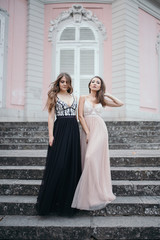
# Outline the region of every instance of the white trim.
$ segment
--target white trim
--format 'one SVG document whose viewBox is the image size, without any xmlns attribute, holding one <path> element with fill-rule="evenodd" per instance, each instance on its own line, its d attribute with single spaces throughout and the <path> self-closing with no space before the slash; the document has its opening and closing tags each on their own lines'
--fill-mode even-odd
<svg viewBox="0 0 160 240">
<path fill-rule="evenodd" d="M 0 30 L 0 63 L 1 61 L 0 68 L 0 108 L 5 108 L 6 104 L 6 94 L 7 70 L 7 62 L 8 38 L 8 19 L 9 15 L 6 10 L 0 9 L 0 25 L 1 23 Z"/>
<path fill-rule="evenodd" d="M 158 108 L 159 112 L 160 115 L 160 32 L 157 36 L 157 40 L 156 47 L 158 58 L 158 83 L 159 93 L 158 91 L 159 97 L 159 102 L 158 100 L 159 104 L 159 110 Z"/>
<path fill-rule="evenodd" d="M 28 4 L 27 33 L 26 60 L 26 72 L 25 93 L 25 97 L 24 116 L 24 120 L 38 119 L 42 114 L 43 107 L 42 106 L 42 92 L 43 70 L 43 57 L 44 41 L 43 37 L 39 37 L 44 35 L 44 4 L 40 1 L 36 0 L 28 0 Z M 33 27 L 36 28 L 36 31 L 33 30 Z M 35 49 L 35 44 L 37 44 L 38 48 L 36 47 Z M 39 26 L 35 25 L 35 21 L 37 25 Z"/>
</svg>

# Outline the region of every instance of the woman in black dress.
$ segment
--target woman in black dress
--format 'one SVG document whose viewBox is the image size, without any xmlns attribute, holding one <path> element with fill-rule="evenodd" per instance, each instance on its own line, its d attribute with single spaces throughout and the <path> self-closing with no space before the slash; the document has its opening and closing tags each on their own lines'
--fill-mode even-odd
<svg viewBox="0 0 160 240">
<path fill-rule="evenodd" d="M 52 83 L 51 88 L 48 93 L 47 107 L 48 109 L 48 119 L 49 141 L 48 151 L 47 156 L 45 169 L 37 200 L 36 207 L 37 211 L 39 215 L 46 215 L 50 213 L 57 213 L 63 215 L 72 215 L 76 209 L 71 208 L 71 204 L 73 199 L 74 193 L 81 174 L 80 144 L 80 140 L 78 123 L 76 117 L 76 111 L 77 105 L 76 100 L 73 95 L 70 95 L 73 91 L 71 83 L 71 77 L 66 73 L 62 73 L 58 76 L 56 81 Z M 56 114 L 56 120 L 54 119 Z"/>
</svg>

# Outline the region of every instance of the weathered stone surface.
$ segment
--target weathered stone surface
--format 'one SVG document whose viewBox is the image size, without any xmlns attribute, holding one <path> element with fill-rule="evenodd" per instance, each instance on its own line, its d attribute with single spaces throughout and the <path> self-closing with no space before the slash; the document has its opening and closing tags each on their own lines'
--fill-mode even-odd
<svg viewBox="0 0 160 240">
<path fill-rule="evenodd" d="M 0 157 L 0 166 L 44 166 L 46 161 L 46 158 L 44 157 L 31 157 L 19 156 L 21 157 L 15 156 L 17 157 Z"/>
<path fill-rule="evenodd" d="M 139 181 L 146 180 L 160 180 L 160 168 L 156 167 L 152 168 L 153 167 L 112 167 L 111 170 L 112 179 L 115 180 L 141 180 Z M 41 180 L 43 176 L 44 168 L 44 166 L 0 166 L 0 179 L 34 179 Z"/>
<path fill-rule="evenodd" d="M 152 166 L 156 167 L 160 167 L 160 157 L 140 157 L 134 156 L 136 157 L 112 157 L 110 158 L 111 166 L 116 167 L 116 166 L 119 167 L 143 167 L 141 166 L 147 167 L 151 166 L 152 168 Z M 133 152 L 134 154 L 134 151 Z"/>
<path fill-rule="evenodd" d="M 110 162 L 112 167 L 143 167 L 141 166 L 148 167 L 152 167 L 152 166 L 156 167 L 160 167 L 160 157 L 139 157 L 135 156 L 137 157 L 112 157 L 110 158 Z M 42 157 L 37 156 L 34 154 L 36 156 L 30 157 L 32 156 L 1 156 L 0 159 L 0 166 L 44 166 L 46 161 L 46 154 Z"/>
<path fill-rule="evenodd" d="M 139 149 L 159 149 L 160 145 L 159 138 L 160 130 L 160 126 L 159 122 L 151 122 L 135 121 L 137 122 L 131 121 L 132 122 L 126 121 L 128 122 L 105 122 L 108 129 L 109 137 L 109 143 L 110 149 L 134 149 L 132 148 Z M 0 130 L 0 149 L 47 149 L 48 141 L 48 130 L 46 122 L 25 122 L 9 123 L 1 123 Z"/>
<path fill-rule="evenodd" d="M 159 195 L 160 189 L 160 182 L 156 181 L 125 181 L 121 180 L 123 181 L 113 181 L 113 192 L 118 196 L 154 196 Z M 3 195 L 33 195 L 33 196 L 37 195 L 39 190 L 41 180 L 0 180 L 0 194 Z"/>
<path fill-rule="evenodd" d="M 146 180 L 160 180 L 160 168 L 144 167 L 114 167 L 116 168 L 112 168 L 111 175 L 113 180 L 141 180 L 139 181 Z"/>
<path fill-rule="evenodd" d="M 158 197 L 149 197 L 145 199 L 145 197 L 128 197 L 124 198 L 120 197 L 113 202 L 107 205 L 106 208 L 100 210 L 94 211 L 79 211 L 78 214 L 79 216 L 83 215 L 84 216 L 119 216 L 117 215 L 124 216 L 132 216 L 136 215 L 141 216 L 160 216 L 160 198 Z M 0 203 L 0 210 L 1 214 L 6 215 L 37 215 L 37 213 L 35 209 L 36 197 L 24 196 L 25 197 L 19 196 L 1 196 Z"/>
<path fill-rule="evenodd" d="M 155 196 L 157 195 L 158 197 L 160 190 L 160 182 L 158 181 L 122 181 L 117 181 L 119 182 L 113 181 L 113 192 L 118 196 Z"/>
<path fill-rule="evenodd" d="M 44 170 L 44 167 L 38 166 L 31 166 L 27 168 L 27 166 L 23 167 L 22 166 L 18 167 L 19 166 L 15 167 L 10 166 L 10 170 L 9 167 L 0 167 L 0 179 L 38 179 L 36 180 L 42 179 Z"/>
<path fill-rule="evenodd" d="M 113 202 L 109 204 L 103 209 L 95 211 L 79 211 L 75 217 L 63 219 L 59 217 L 49 216 L 45 218 L 41 218 L 36 215 L 35 204 L 40 184 L 42 176 L 46 158 L 46 151 L 48 147 L 48 135 L 47 122 L 43 123 L 28 122 L 12 123 L 2 123 L 0 126 L 0 149 L 16 149 L 26 149 L 40 150 L 44 149 L 45 155 L 30 154 L 30 156 L 21 154 L 17 155 L 1 155 L 0 160 L 0 192 L 0 211 L 5 217 L 0 222 L 0 239 L 34 239 L 77 240 L 89 240 L 94 239 L 101 240 L 110 239 L 119 240 L 123 239 L 127 240 L 132 239 L 160 239 L 160 200 L 158 196 L 160 191 L 159 171 L 160 163 L 160 159 L 159 155 L 155 155 L 155 151 L 152 155 L 150 150 L 150 157 L 146 154 L 137 155 L 138 149 L 155 150 L 159 150 L 160 146 L 159 138 L 160 132 L 160 122 L 134 122 L 106 122 L 109 135 L 109 143 L 110 149 L 117 149 L 120 153 L 122 149 L 131 150 L 130 155 L 111 157 L 112 174 L 113 184 L 113 192 L 117 195 L 117 199 Z"/>
<path fill-rule="evenodd" d="M 159 239 L 160 235 L 159 221 L 160 219 L 157 217 L 144 217 L 110 217 L 106 218 L 102 217 L 74 217 L 70 219 L 68 218 L 49 217 L 41 218 L 37 217 L 11 216 L 6 216 L 0 223 L 0 239 L 32 239 L 36 240 L 40 239 L 73 240 L 90 240 L 92 235 L 96 239 L 100 240 L 115 239 L 119 240 L 124 239 L 142 239 Z"/>
</svg>

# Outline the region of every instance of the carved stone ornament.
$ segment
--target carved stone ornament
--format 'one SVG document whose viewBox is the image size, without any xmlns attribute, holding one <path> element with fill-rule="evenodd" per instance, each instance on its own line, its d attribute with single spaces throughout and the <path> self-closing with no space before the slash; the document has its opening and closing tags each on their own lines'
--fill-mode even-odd
<svg viewBox="0 0 160 240">
<path fill-rule="evenodd" d="M 84 6 L 80 5 L 74 4 L 76 5 L 72 5 L 72 8 L 68 9 L 67 11 L 63 11 L 55 20 L 51 20 L 50 23 L 49 33 L 48 38 L 49 41 L 52 41 L 52 32 L 58 29 L 58 25 L 62 22 L 69 19 L 74 19 L 72 20 L 76 23 L 81 23 L 82 21 L 86 21 L 94 23 L 95 25 L 99 30 L 102 34 L 105 39 L 106 37 L 106 30 L 104 26 L 92 12 L 82 7 Z"/>
<path fill-rule="evenodd" d="M 157 36 L 156 49 L 157 53 L 159 54 L 160 40 L 160 32 Z"/>
</svg>

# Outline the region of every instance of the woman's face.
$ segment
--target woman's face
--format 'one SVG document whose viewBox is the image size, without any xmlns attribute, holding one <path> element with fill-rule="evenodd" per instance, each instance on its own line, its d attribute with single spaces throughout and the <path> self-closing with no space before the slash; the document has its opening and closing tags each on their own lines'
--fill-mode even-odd
<svg viewBox="0 0 160 240">
<path fill-rule="evenodd" d="M 101 87 L 101 80 L 98 78 L 93 78 L 90 83 L 90 87 L 89 85 L 90 90 L 95 91 L 99 91 Z"/>
<path fill-rule="evenodd" d="M 67 81 L 65 76 L 64 76 L 60 79 L 59 84 L 60 91 L 67 91 L 69 87 L 69 85 Z"/>
</svg>

